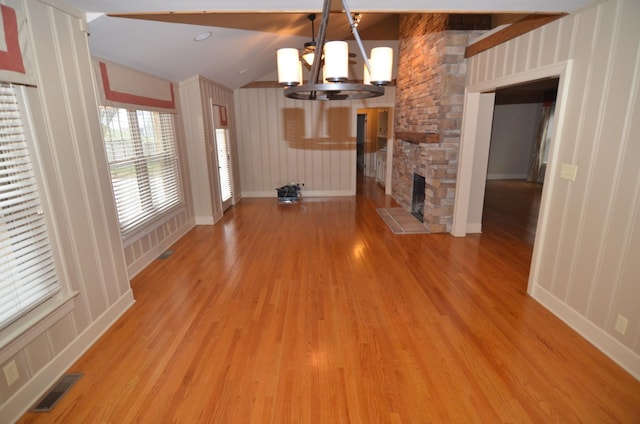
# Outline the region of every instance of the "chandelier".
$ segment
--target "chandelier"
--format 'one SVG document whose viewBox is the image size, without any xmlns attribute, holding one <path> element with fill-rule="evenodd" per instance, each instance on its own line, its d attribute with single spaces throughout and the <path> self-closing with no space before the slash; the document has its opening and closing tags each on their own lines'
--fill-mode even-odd
<svg viewBox="0 0 640 424">
<path fill-rule="evenodd" d="M 367 56 L 357 29 L 358 22 L 354 20 L 345 0 L 341 0 L 346 15 L 353 35 L 364 60 L 364 83 L 350 82 L 348 78 L 349 55 L 347 41 L 330 41 L 325 43 L 326 33 L 330 12 L 331 0 L 324 0 L 321 20 L 309 79 L 305 84 L 302 77 L 302 63 L 300 59 L 298 50 L 294 48 L 285 48 L 277 50 L 278 76 L 279 84 L 283 86 L 285 96 L 290 98 L 304 100 L 347 100 L 362 99 L 381 96 L 384 94 L 384 86 L 391 82 L 393 50 L 388 47 L 379 47 L 371 49 L 371 57 Z"/>
</svg>

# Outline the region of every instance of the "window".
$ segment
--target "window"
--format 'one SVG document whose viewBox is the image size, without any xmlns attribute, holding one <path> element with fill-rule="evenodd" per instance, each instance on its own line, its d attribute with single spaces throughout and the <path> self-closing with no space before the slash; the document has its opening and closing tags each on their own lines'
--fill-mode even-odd
<svg viewBox="0 0 640 424">
<path fill-rule="evenodd" d="M 22 118 L 14 86 L 6 83 L 0 83 L 0 328 L 4 328 L 53 296 L 61 290 L 51 249 L 47 226 L 36 181 Z"/>
<path fill-rule="evenodd" d="M 182 202 L 182 196 L 173 119 L 173 114 L 108 107 L 100 107 L 100 116 L 104 142 L 109 165 L 120 225 L 121 233 L 125 238 L 141 226 L 164 213 Z"/>
</svg>

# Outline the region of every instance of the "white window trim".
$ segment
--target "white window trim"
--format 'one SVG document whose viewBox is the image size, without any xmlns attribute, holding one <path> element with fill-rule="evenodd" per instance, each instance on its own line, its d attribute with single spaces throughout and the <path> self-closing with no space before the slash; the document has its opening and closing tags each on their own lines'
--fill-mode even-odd
<svg viewBox="0 0 640 424">
<path fill-rule="evenodd" d="M 128 112 L 145 111 L 163 114 L 172 115 L 172 120 L 175 155 L 178 166 L 177 171 L 177 176 L 180 183 L 180 200 L 177 204 L 153 217 L 147 221 L 142 223 L 123 234 L 121 230 L 121 239 L 124 247 L 127 247 L 151 233 L 155 230 L 171 220 L 176 216 L 185 212 L 186 208 L 182 169 L 176 120 L 178 119 L 177 115 L 166 112 L 141 108 L 118 106 L 99 105 L 102 107 L 109 107 L 117 109 L 124 109 Z M 107 165 L 110 170 L 111 164 L 107 159 Z M 114 196 L 115 203 L 115 192 L 112 185 L 112 192 Z"/>
<path fill-rule="evenodd" d="M 141 225 L 122 238 L 123 247 L 127 247 L 135 243 L 166 223 L 170 221 L 175 217 L 185 212 L 186 208 L 184 198 L 180 203 L 153 219 Z"/>
<path fill-rule="evenodd" d="M 34 172 L 42 206 L 45 211 L 45 218 L 49 235 L 49 240 L 61 289 L 59 293 L 44 302 L 0 331 L 0 363 L 4 362 L 10 358 L 66 315 L 72 312 L 75 307 L 75 299 L 79 292 L 70 290 L 67 283 L 68 278 L 61 254 L 62 250 L 60 245 L 54 217 L 55 213 L 49 199 L 52 198 L 46 181 L 43 177 L 43 167 L 35 125 L 34 115 L 30 103 L 30 97 L 38 95 L 37 88 L 14 85 L 17 98 L 22 117 L 25 134 L 30 152 Z"/>
</svg>

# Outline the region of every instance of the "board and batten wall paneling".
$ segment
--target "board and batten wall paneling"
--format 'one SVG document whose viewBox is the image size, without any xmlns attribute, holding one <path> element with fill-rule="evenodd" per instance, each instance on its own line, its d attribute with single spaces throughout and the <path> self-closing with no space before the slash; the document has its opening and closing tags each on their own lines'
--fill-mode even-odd
<svg viewBox="0 0 640 424">
<path fill-rule="evenodd" d="M 223 215 L 219 181 L 217 158 L 215 148 L 215 141 L 213 115 L 213 105 L 224 106 L 227 111 L 229 134 L 230 152 L 232 163 L 232 171 L 233 203 L 237 203 L 240 199 L 238 184 L 239 179 L 238 174 L 235 120 L 233 115 L 234 105 L 233 92 L 227 88 L 200 76 L 195 76 L 180 83 L 181 99 L 181 105 L 189 165 L 189 170 L 196 225 L 211 225 L 218 221 Z"/>
<path fill-rule="evenodd" d="M 384 107 L 393 110 L 395 87 L 387 87 L 384 96 L 370 99 L 350 101 L 305 101 L 286 98 L 281 88 L 251 88 L 234 90 L 237 126 L 238 157 L 242 192 L 243 197 L 277 197 L 276 188 L 291 183 L 304 183 L 302 196 L 342 196 L 355 195 L 357 109 Z"/>
<path fill-rule="evenodd" d="M 640 379 L 640 271 L 638 252 L 640 248 L 640 142 L 640 27 L 636 24 L 640 13 L 640 3 L 636 0 L 610 0 L 600 2 L 471 58 L 467 88 L 471 92 L 500 86 L 501 81 L 525 76 L 557 65 L 570 64 L 559 94 L 556 126 L 543 196 L 529 287 L 532 295 L 633 374 Z M 577 175 L 574 182 L 559 177 L 561 164 L 577 165 Z M 628 321 L 624 335 L 615 329 L 620 316 Z"/>
<path fill-rule="evenodd" d="M 116 211 L 111 192 L 109 175 L 99 125 L 96 94 L 88 47 L 83 13 L 73 10 L 56 1 L 42 0 L 9 0 L 5 3 L 26 15 L 30 45 L 33 50 L 38 79 L 36 88 L 27 88 L 27 94 L 34 137 L 39 159 L 36 167 L 45 183 L 43 189 L 48 199 L 47 207 L 52 225 L 51 231 L 60 280 L 65 286 L 65 292 L 78 292 L 71 307 L 58 310 L 62 315 L 52 322 L 45 319 L 0 349 L 0 368 L 15 358 L 21 378 L 9 387 L 4 379 L 0 379 L 0 422 L 14 422 L 133 302 L 119 231 Z"/>
</svg>

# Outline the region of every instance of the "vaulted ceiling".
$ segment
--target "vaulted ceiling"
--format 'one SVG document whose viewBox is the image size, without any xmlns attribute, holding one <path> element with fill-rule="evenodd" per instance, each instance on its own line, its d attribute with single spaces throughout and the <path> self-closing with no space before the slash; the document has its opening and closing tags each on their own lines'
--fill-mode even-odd
<svg viewBox="0 0 640 424">
<path fill-rule="evenodd" d="M 320 13 L 323 2 L 318 0 L 108 0 L 61 0 L 67 4 L 88 14 L 91 52 L 94 56 L 110 60 L 177 82 L 199 74 L 233 89 L 272 73 L 275 68 L 275 51 L 282 47 L 302 47 L 311 37 L 311 25 L 307 17 L 310 12 Z M 364 40 L 388 40 L 397 37 L 398 14 L 412 12 L 447 13 L 498 13 L 502 21 L 527 13 L 545 13 L 572 12 L 592 0 L 454 0 L 399 0 L 392 2 L 385 0 L 349 0 L 348 5 L 352 12 L 362 12 L 362 20 L 358 30 Z M 344 39 L 350 36 L 340 1 L 333 0 L 329 33 L 329 39 Z M 194 37 L 205 32 L 212 32 L 211 38 L 201 41 L 194 41 Z"/>
</svg>

